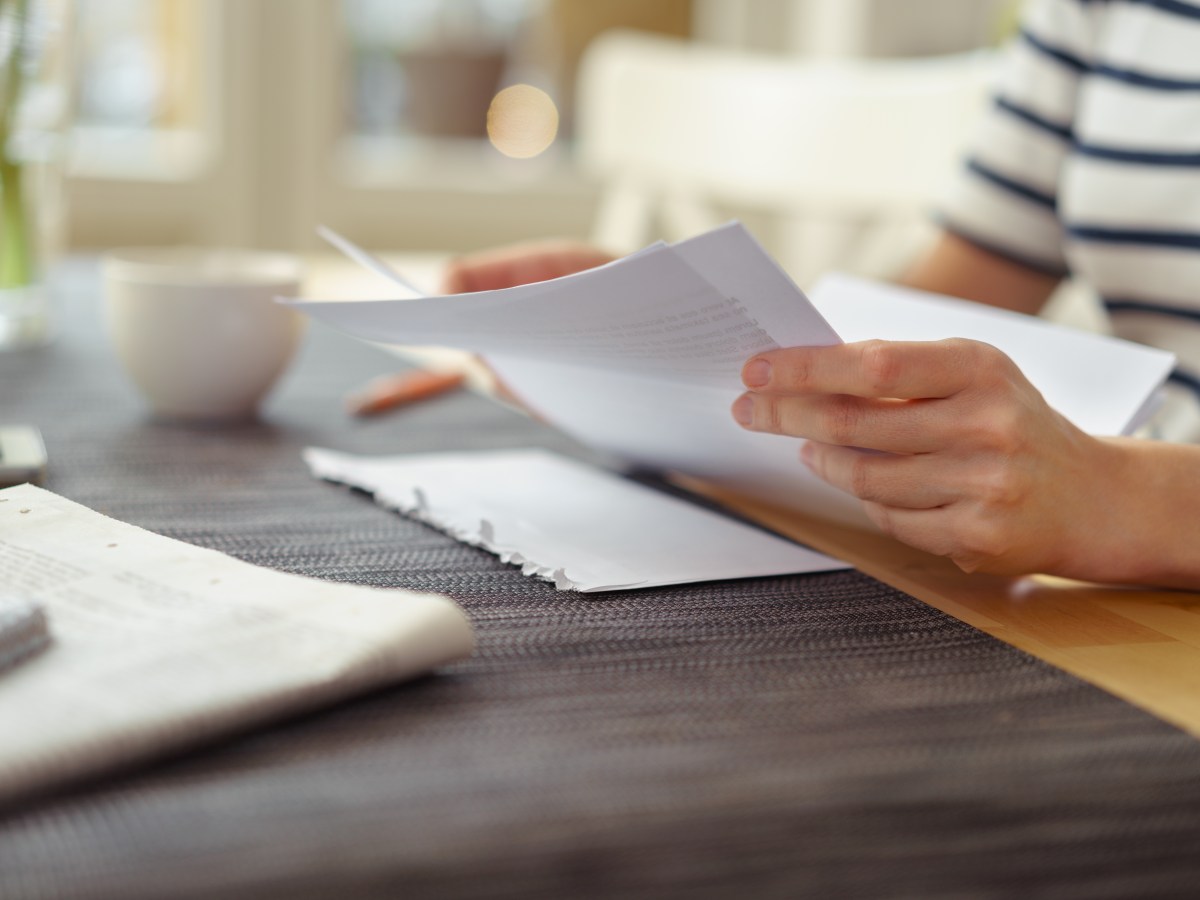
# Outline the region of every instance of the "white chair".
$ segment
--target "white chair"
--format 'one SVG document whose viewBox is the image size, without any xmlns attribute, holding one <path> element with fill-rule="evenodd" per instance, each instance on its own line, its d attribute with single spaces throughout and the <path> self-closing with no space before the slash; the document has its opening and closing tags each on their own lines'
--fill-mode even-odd
<svg viewBox="0 0 1200 900">
<path fill-rule="evenodd" d="M 678 40 L 628 32 L 609 32 L 592 44 L 581 65 L 577 106 L 577 149 L 582 166 L 606 186 L 593 236 L 601 245 L 627 252 L 658 236 L 675 239 L 701 231 L 738 211 L 769 213 L 774 225 L 770 247 L 797 279 L 806 280 L 831 267 L 876 276 L 913 251 L 914 234 L 925 234 L 931 206 L 954 169 L 988 95 L 995 64 L 990 52 L 911 60 L 815 61 L 730 51 Z"/>
</svg>

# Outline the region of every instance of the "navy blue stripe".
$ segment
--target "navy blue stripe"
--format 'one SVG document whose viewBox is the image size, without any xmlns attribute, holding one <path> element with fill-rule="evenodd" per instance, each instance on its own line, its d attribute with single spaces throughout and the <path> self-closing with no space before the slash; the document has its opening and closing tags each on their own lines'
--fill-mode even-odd
<svg viewBox="0 0 1200 900">
<path fill-rule="evenodd" d="M 972 158 L 967 163 L 968 170 L 973 172 L 991 183 L 1016 195 L 1055 211 L 1057 205 L 1055 197 L 1000 173 L 987 166 L 976 159 Z"/>
<path fill-rule="evenodd" d="M 994 101 L 996 107 L 1025 122 L 1065 140 L 1074 141 L 1074 131 L 1068 126 L 1059 125 L 1002 96 L 997 96 Z"/>
<path fill-rule="evenodd" d="M 1125 0 L 1140 5 L 1148 5 L 1158 10 L 1193 19 L 1200 19 L 1200 8 L 1178 0 Z"/>
<path fill-rule="evenodd" d="M 1036 259 L 1025 254 L 1011 249 L 979 236 L 958 224 L 942 212 L 934 216 L 936 222 L 943 230 L 960 238 L 993 255 L 1041 273 L 1061 278 L 1071 274 L 1064 266 Z"/>
<path fill-rule="evenodd" d="M 1130 312 L 1135 313 L 1147 313 L 1200 322 L 1200 309 L 1184 308 L 1156 302 L 1127 299 L 1104 298 L 1103 303 L 1108 311 L 1114 313 Z"/>
<path fill-rule="evenodd" d="M 1071 142 L 1073 151 L 1082 156 L 1110 161 L 1143 165 L 1173 167 L 1200 167 L 1200 151 L 1190 152 L 1176 152 L 1137 150 L 1096 145 L 1077 142 L 1072 128 L 1051 121 L 1003 96 L 996 96 L 993 101 L 996 108 L 1060 139 Z"/>
<path fill-rule="evenodd" d="M 1200 167 L 1200 152 L 1173 152 L 1134 150 L 1079 143 L 1073 149 L 1081 156 L 1117 162 L 1152 166 L 1175 167 Z"/>
<path fill-rule="evenodd" d="M 1117 0 L 1128 5 L 1148 6 L 1160 11 L 1181 16 L 1187 18 L 1200 19 L 1200 8 L 1178 0 Z M 1095 2 L 1112 2 L 1112 0 L 1078 0 L 1085 5 L 1089 5 Z"/>
<path fill-rule="evenodd" d="M 1069 225 L 1066 230 L 1071 238 L 1081 241 L 1194 249 L 1200 249 L 1200 233 L 1192 232 L 1177 232 L 1142 229 L 1115 229 L 1091 226 Z"/>
<path fill-rule="evenodd" d="M 1181 385 L 1189 389 L 1200 399 L 1200 378 L 1190 373 L 1180 369 L 1175 369 L 1172 373 L 1168 375 L 1168 381 Z"/>
<path fill-rule="evenodd" d="M 1193 91 L 1200 90 L 1200 80 L 1186 80 L 1166 78 L 1118 68 L 1104 64 L 1096 65 L 1091 71 L 1093 74 L 1116 80 L 1133 86 L 1165 91 Z"/>
<path fill-rule="evenodd" d="M 1072 53 L 1051 45 L 1042 40 L 1027 30 L 1022 28 L 1019 35 L 1027 44 L 1039 52 L 1080 74 L 1086 73 L 1104 77 L 1137 87 L 1166 91 L 1193 91 L 1200 90 L 1200 80 L 1191 79 L 1187 80 L 1167 78 L 1119 68 L 1104 63 L 1092 65 Z"/>
<path fill-rule="evenodd" d="M 1078 72 L 1085 72 L 1090 71 L 1091 67 L 1087 62 L 1072 54 L 1059 48 L 1053 47 L 1023 28 L 1019 33 L 1020 37 L 1028 44 L 1039 52 Z"/>
</svg>

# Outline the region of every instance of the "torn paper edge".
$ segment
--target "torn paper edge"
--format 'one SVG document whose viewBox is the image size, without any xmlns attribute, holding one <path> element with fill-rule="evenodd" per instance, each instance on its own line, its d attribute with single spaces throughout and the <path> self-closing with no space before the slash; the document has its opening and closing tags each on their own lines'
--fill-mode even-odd
<svg viewBox="0 0 1200 900">
<path fill-rule="evenodd" d="M 364 491 L 381 507 L 427 525 L 461 543 L 481 549 L 497 557 L 502 563 L 519 568 L 522 575 L 552 583 L 557 591 L 588 593 L 635 588 L 646 583 L 645 579 L 622 584 L 583 586 L 568 576 L 564 568 L 545 565 L 527 557 L 519 551 L 502 546 L 496 535 L 494 523 L 482 517 L 475 531 L 438 520 L 427 494 L 421 487 L 413 486 L 408 497 L 372 489 L 346 475 L 335 460 L 312 448 L 303 450 L 303 457 L 313 474 L 321 479 Z"/>
</svg>

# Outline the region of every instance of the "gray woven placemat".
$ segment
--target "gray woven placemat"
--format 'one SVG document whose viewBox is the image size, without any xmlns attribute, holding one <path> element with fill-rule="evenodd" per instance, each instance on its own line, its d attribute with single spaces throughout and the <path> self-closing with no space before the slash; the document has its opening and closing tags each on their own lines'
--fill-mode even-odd
<svg viewBox="0 0 1200 900">
<path fill-rule="evenodd" d="M 92 332 L 96 316 L 79 296 L 64 340 L 42 353 L 0 357 L 6 416 L 41 425 L 52 461 L 47 487 L 123 519 L 267 566 L 338 580 L 446 592 L 463 604 L 478 630 L 476 656 L 432 677 L 0 814 L 0 898 L 601 896 L 826 897 L 1194 897 L 1200 877 L 1200 743 L 1130 706 L 858 573 L 752 580 L 592 597 L 558 593 L 488 556 L 378 508 L 365 497 L 308 478 L 297 451 L 310 442 L 377 453 L 536 444 L 572 451 L 568 441 L 469 394 L 459 394 L 376 422 L 350 422 L 338 410 L 342 393 L 390 362 L 334 335 L 316 331 L 261 424 L 220 431 L 149 424 Z"/>
</svg>

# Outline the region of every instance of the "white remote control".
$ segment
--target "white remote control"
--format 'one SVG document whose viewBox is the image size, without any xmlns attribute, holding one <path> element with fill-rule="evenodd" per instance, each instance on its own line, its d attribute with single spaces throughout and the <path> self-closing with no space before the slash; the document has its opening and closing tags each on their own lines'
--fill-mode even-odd
<svg viewBox="0 0 1200 900">
<path fill-rule="evenodd" d="M 50 634 L 47 616 L 43 607 L 23 598 L 10 595 L 0 595 L 0 673 L 39 652 L 50 643 Z"/>
<path fill-rule="evenodd" d="M 27 425 L 0 425 L 0 488 L 27 482 L 41 484 L 45 475 L 47 460 L 45 447 L 40 433 L 36 427 Z"/>
</svg>

